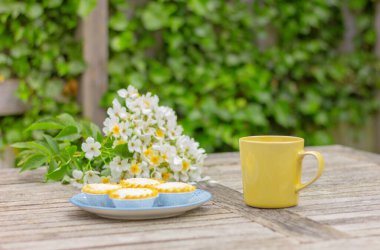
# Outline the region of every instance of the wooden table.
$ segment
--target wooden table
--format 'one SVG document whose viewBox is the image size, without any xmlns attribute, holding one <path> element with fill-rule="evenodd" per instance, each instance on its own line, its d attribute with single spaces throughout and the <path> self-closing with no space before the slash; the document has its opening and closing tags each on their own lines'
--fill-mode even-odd
<svg viewBox="0 0 380 250">
<path fill-rule="evenodd" d="M 179 217 L 166 219 L 145 221 L 119 221 L 100 218 L 80 210 L 68 202 L 68 198 L 79 191 L 73 188 L 56 183 L 47 184 L 41 183 L 43 170 L 20 174 L 13 168 L 0 168 L 0 249 L 66 249 L 81 248 L 118 249 L 127 247 L 135 249 L 260 249 L 360 249 L 380 249 L 380 156 L 340 146 L 314 148 L 322 152 L 326 160 L 325 174 L 313 185 L 301 193 L 299 206 L 286 209 L 274 209 L 262 210 L 245 206 L 242 200 L 239 160 L 237 153 L 215 154 L 208 157 L 207 164 L 207 174 L 220 183 L 207 188 L 214 194 L 214 199 L 202 207 Z M 311 177 L 315 170 L 314 160 L 305 158 L 304 178 Z"/>
</svg>

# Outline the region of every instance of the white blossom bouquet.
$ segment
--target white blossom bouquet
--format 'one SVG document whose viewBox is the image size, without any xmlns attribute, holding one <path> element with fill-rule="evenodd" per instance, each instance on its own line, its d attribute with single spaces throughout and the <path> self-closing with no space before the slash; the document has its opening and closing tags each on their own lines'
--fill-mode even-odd
<svg viewBox="0 0 380 250">
<path fill-rule="evenodd" d="M 46 180 L 62 181 L 64 183 L 71 183 L 78 188 L 87 183 L 109 182 L 118 183 L 121 179 L 135 177 L 148 177 L 170 181 L 196 182 L 208 179 L 202 176 L 203 163 L 206 156 L 205 152 L 198 143 L 188 136 L 184 135 L 182 127 L 177 124 L 177 118 L 175 113 L 171 108 L 159 105 L 158 97 L 149 93 L 141 96 L 133 86 L 118 91 L 118 98 L 113 99 L 113 106 L 107 110 L 108 117 L 104 121 L 103 135 L 94 124 L 84 121 L 77 121 L 66 113 L 53 118 L 44 119 L 31 125 L 27 130 L 33 130 L 40 140 L 12 144 L 14 148 L 22 150 L 18 156 L 17 166 L 21 167 L 21 171 L 34 169 L 43 166 L 47 166 Z"/>
</svg>

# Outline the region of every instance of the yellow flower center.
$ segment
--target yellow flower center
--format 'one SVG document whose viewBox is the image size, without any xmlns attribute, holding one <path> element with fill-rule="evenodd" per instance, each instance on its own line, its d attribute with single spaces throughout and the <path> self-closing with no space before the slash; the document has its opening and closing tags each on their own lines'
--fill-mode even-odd
<svg viewBox="0 0 380 250">
<path fill-rule="evenodd" d="M 164 181 L 168 181 L 170 179 L 171 175 L 169 172 L 166 172 L 162 173 L 162 178 Z"/>
<path fill-rule="evenodd" d="M 144 104 L 146 108 L 149 108 L 151 105 L 149 101 L 145 100 L 144 99 Z"/>
<path fill-rule="evenodd" d="M 160 157 L 158 156 L 152 156 L 150 159 L 150 160 L 153 165 L 157 165 L 159 163 L 160 159 Z"/>
<path fill-rule="evenodd" d="M 140 173 L 140 169 L 138 164 L 135 164 L 131 166 L 130 171 L 132 174 L 139 174 Z"/>
<path fill-rule="evenodd" d="M 1 73 L 0 75 L 0 82 L 2 82 L 6 79 L 5 78 Z"/>
<path fill-rule="evenodd" d="M 156 136 L 161 138 L 164 137 L 164 132 L 161 130 L 160 129 L 156 129 Z"/>
<path fill-rule="evenodd" d="M 165 152 L 162 156 L 162 159 L 165 161 L 169 160 L 168 159 L 168 157 L 166 153 Z"/>
<path fill-rule="evenodd" d="M 110 183 L 110 179 L 107 177 L 101 177 L 101 183 L 108 184 L 106 183 Z"/>
<path fill-rule="evenodd" d="M 148 148 L 143 152 L 146 157 L 147 155 L 147 157 L 152 155 L 153 153 L 153 151 L 149 148 Z"/>
<path fill-rule="evenodd" d="M 117 125 L 116 125 L 112 128 L 112 132 L 115 134 L 119 134 L 120 132 L 120 127 Z"/>
<path fill-rule="evenodd" d="M 182 171 L 187 171 L 189 169 L 190 165 L 190 163 L 186 161 L 183 161 L 182 164 Z"/>
<path fill-rule="evenodd" d="M 122 139 L 120 139 L 116 141 L 116 145 L 120 145 L 125 143 L 126 142 Z"/>
</svg>

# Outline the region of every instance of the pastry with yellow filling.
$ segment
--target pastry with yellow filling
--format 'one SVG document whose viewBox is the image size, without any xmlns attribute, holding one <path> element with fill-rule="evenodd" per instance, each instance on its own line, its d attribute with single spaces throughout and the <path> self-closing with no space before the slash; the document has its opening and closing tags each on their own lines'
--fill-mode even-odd
<svg viewBox="0 0 380 250">
<path fill-rule="evenodd" d="M 101 183 L 95 183 L 91 184 L 87 184 L 82 188 L 82 192 L 84 193 L 95 194 L 103 194 L 101 195 L 107 194 L 110 192 L 121 188 L 121 186 L 117 184 Z"/>
<path fill-rule="evenodd" d="M 120 184 L 124 187 L 131 188 L 153 188 L 158 185 L 162 183 L 163 183 L 163 181 L 155 179 L 147 178 L 132 178 L 128 179 L 122 180 Z"/>
<path fill-rule="evenodd" d="M 109 193 L 116 190 L 121 188 L 121 186 L 119 185 L 113 184 L 95 183 L 93 184 L 86 184 L 82 189 L 82 193 L 84 193 L 89 204 L 95 206 L 111 207 L 113 206 L 111 201 L 108 196 Z"/>
<path fill-rule="evenodd" d="M 159 194 L 159 205 L 164 206 L 172 206 L 185 204 L 192 198 L 196 188 L 195 186 L 186 183 L 178 182 L 166 182 L 168 183 L 163 183 L 156 186 L 154 187 L 158 190 Z"/>
<path fill-rule="evenodd" d="M 109 196 L 115 207 L 120 208 L 146 208 L 153 207 L 155 201 L 158 196 L 158 192 L 156 189 L 148 188 L 121 188 L 110 193 Z"/>
</svg>

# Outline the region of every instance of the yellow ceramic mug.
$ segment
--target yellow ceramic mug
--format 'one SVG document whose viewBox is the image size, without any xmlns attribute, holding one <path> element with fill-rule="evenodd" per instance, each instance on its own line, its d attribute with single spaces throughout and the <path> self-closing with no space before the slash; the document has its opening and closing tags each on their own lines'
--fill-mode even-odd
<svg viewBox="0 0 380 250">
<path fill-rule="evenodd" d="M 242 171 L 244 200 L 247 205 L 262 208 L 281 208 L 294 206 L 298 204 L 298 192 L 316 181 L 322 174 L 324 167 L 324 161 L 322 156 L 319 152 L 311 151 L 304 151 L 304 139 L 298 137 L 282 136 L 252 136 L 239 139 Z M 306 183 L 301 183 L 302 160 L 305 155 L 313 155 L 318 161 L 318 170 L 317 174 L 313 179 Z"/>
</svg>

